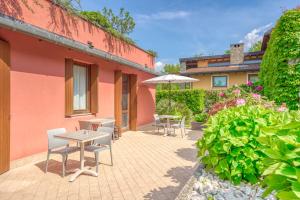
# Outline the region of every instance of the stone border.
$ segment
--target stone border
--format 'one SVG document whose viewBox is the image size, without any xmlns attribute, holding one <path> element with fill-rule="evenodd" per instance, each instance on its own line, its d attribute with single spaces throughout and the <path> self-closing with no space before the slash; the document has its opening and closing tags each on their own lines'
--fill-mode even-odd
<svg viewBox="0 0 300 200">
<path fill-rule="evenodd" d="M 201 174 L 199 172 L 202 168 L 203 170 L 203 166 L 202 164 L 198 164 L 198 166 L 192 176 L 186 183 L 184 187 L 183 187 L 178 195 L 175 200 L 187 200 L 189 199 L 189 195 L 193 190 L 193 186 L 194 184 L 198 179 Z"/>
</svg>

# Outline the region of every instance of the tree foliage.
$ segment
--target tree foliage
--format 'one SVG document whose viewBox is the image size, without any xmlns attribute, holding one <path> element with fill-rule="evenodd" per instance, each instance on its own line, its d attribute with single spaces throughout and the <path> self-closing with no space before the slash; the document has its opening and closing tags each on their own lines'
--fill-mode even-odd
<svg viewBox="0 0 300 200">
<path fill-rule="evenodd" d="M 164 67 L 163 72 L 169 74 L 179 74 L 180 70 L 180 65 L 178 64 L 166 64 Z"/>
<path fill-rule="evenodd" d="M 261 51 L 262 43 L 261 39 L 260 41 L 259 41 L 255 43 L 250 47 L 248 51 L 250 52 Z"/>
<path fill-rule="evenodd" d="M 108 28 L 107 29 L 112 27 L 110 23 L 106 17 L 100 12 L 96 11 L 84 11 L 80 12 L 80 14 L 90 21 L 98 25 L 99 25 L 104 28 Z"/>
<path fill-rule="evenodd" d="M 230 54 L 232 52 L 228 49 L 224 51 L 224 54 Z"/>
<path fill-rule="evenodd" d="M 298 97 L 300 85 L 300 13 L 300 9 L 295 9 L 293 10 L 288 10 L 281 16 L 271 34 L 267 49 L 264 55 L 259 76 L 264 86 L 264 95 L 274 100 L 278 103 L 282 103 L 284 102 L 288 105 L 290 109 L 299 109 L 299 97 Z"/>
<path fill-rule="evenodd" d="M 134 30 L 135 24 L 134 20 L 130 15 L 130 13 L 123 8 L 121 8 L 118 15 L 115 15 L 111 9 L 103 8 L 103 10 L 101 11 L 81 11 L 80 14 L 82 16 L 88 20 L 101 27 L 114 36 L 129 43 L 133 44 L 135 43 L 132 39 L 127 36 L 125 36 Z"/>
<path fill-rule="evenodd" d="M 108 20 L 111 25 L 113 29 L 117 30 L 119 33 L 124 34 L 128 34 L 132 32 L 134 30 L 135 26 L 135 22 L 133 18 L 128 11 L 127 12 L 124 8 L 120 8 L 119 13 L 118 15 L 114 14 L 112 10 L 105 7 L 104 7 L 102 11 L 103 16 Z"/>
</svg>

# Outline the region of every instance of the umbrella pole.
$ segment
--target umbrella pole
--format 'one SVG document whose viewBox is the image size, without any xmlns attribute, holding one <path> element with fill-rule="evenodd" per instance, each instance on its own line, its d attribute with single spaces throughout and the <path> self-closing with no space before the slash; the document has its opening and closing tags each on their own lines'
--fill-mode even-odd
<svg viewBox="0 0 300 200">
<path fill-rule="evenodd" d="M 171 113 L 170 114 L 171 108 L 171 83 L 169 80 L 169 107 L 168 105 L 169 109 L 168 111 L 170 115 Z"/>
</svg>

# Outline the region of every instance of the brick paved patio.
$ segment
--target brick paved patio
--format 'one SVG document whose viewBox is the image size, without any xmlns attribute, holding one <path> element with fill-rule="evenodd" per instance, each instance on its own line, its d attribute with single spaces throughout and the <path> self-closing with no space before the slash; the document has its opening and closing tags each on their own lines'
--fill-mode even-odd
<svg viewBox="0 0 300 200">
<path fill-rule="evenodd" d="M 61 158 L 53 156 L 49 164 L 49 172 L 45 175 L 44 170 L 45 162 L 43 161 L 14 169 L 0 176 L 0 199 L 5 200 L 9 199 L 14 200 L 20 199 L 25 200 L 34 199 L 38 200 L 47 199 L 100 199 L 104 200 L 111 199 L 126 199 L 130 200 L 139 199 L 152 199 L 156 200 L 175 199 L 178 194 L 196 168 L 196 151 L 195 144 L 196 138 L 200 138 L 201 132 L 188 131 L 188 135 L 183 139 L 179 137 L 165 137 L 156 134 L 152 131 L 144 129 L 144 131 L 132 132 L 128 132 L 124 133 L 120 140 L 116 141 L 113 145 L 114 167 L 110 166 L 109 152 L 104 152 L 100 154 L 101 163 L 99 167 L 99 176 L 97 177 L 82 175 L 72 183 L 68 182 L 70 173 L 63 178 L 60 176 L 61 170 Z M 67 169 L 71 170 L 79 166 L 79 153 L 75 153 L 70 156 Z M 95 170 L 95 165 L 93 161 L 93 154 L 85 153 L 86 159 L 86 165 L 90 166 Z"/>
</svg>

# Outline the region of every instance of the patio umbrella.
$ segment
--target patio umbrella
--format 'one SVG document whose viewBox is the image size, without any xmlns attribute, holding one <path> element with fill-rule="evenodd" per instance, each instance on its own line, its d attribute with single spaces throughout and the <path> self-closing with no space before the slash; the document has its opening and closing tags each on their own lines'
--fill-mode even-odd
<svg viewBox="0 0 300 200">
<path fill-rule="evenodd" d="M 169 75 L 164 75 L 153 78 L 143 81 L 143 83 L 150 84 L 169 84 L 169 111 L 170 109 L 171 101 L 170 96 L 171 98 L 171 83 L 186 83 L 200 81 L 197 79 L 191 78 L 189 77 L 172 74 L 167 74 Z"/>
</svg>

